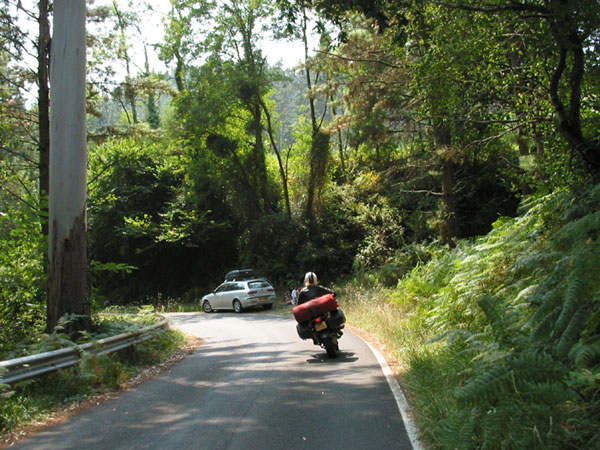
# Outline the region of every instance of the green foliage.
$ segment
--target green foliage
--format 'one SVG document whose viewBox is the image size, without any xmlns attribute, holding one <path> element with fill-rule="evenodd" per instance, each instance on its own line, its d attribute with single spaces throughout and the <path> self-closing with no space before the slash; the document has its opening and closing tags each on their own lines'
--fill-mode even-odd
<svg viewBox="0 0 600 450">
<path fill-rule="evenodd" d="M 581 343 L 581 336 L 597 334 L 597 325 L 588 319 L 598 313 L 590 299 L 597 295 L 599 273 L 594 263 L 600 250 L 595 241 L 598 229 L 597 204 L 592 200 L 594 189 L 579 197 L 566 193 L 546 198 L 503 231 L 498 242 L 493 242 L 494 232 L 486 240 L 484 262 L 499 248 L 505 255 L 512 255 L 514 262 L 506 261 L 503 265 L 507 269 L 498 280 L 503 282 L 495 287 L 491 279 L 477 280 L 481 287 L 472 286 L 473 292 L 492 290 L 508 300 L 487 296 L 479 297 L 478 305 L 484 313 L 485 321 L 477 320 L 468 325 L 470 329 L 484 331 L 475 338 L 470 336 L 466 340 L 475 352 L 473 373 L 469 381 L 456 392 L 457 399 L 470 407 L 459 422 L 455 416 L 450 422 L 464 426 L 467 422 L 476 434 L 479 428 L 482 434 L 474 444 L 502 448 L 523 447 L 558 448 L 568 444 L 590 445 L 597 428 L 581 416 L 581 410 L 595 411 L 598 407 L 592 397 L 585 398 L 575 394 L 583 388 L 575 380 L 580 380 L 589 390 L 589 378 L 567 377 L 571 366 L 567 354 L 581 362 L 594 357 L 593 339 L 588 345 Z M 578 208 L 581 217 L 574 220 L 571 204 L 587 204 L 588 208 Z M 526 224 L 535 225 L 535 233 L 525 236 Z M 489 419 L 505 425 L 495 428 L 488 423 Z M 469 261 L 469 267 L 481 266 L 475 261 Z M 468 270 L 469 280 L 473 279 L 475 272 Z M 522 243 L 515 247 L 512 243 L 515 238 Z M 443 445 L 453 446 L 457 442 L 451 441 Z M 547 226 L 542 234 L 540 226 Z M 466 324 L 463 319 L 455 324 Z"/>
<path fill-rule="evenodd" d="M 174 63 L 176 88 L 169 120 L 159 117 L 155 95 L 169 90 L 160 77 L 130 78 L 113 93 L 126 103 L 125 114 L 134 113 L 137 99 L 147 97 L 148 121 L 167 128 L 168 143 L 152 130 L 137 126 L 138 138 L 111 140 L 89 148 L 89 238 L 94 306 L 154 302 L 159 308 L 176 309 L 177 298 L 198 298 L 232 268 L 249 266 L 278 282 L 295 283 L 306 270 L 315 270 L 326 284 L 352 274 L 354 286 L 346 291 L 349 317 L 378 333 L 408 362 L 406 380 L 417 393 L 415 403 L 429 441 L 442 448 L 594 446 L 598 434 L 599 307 L 600 187 L 575 188 L 574 181 L 589 181 L 577 152 L 585 147 L 597 152 L 598 108 L 597 6 L 569 1 L 566 15 L 551 2 L 498 3 L 493 16 L 472 6 L 417 2 L 406 8 L 396 2 L 322 0 L 313 5 L 344 25 L 342 44 L 307 61 L 315 82 L 310 96 L 326 109 L 317 128 L 307 117 L 307 107 L 284 111 L 304 97 L 304 73 L 294 73 L 293 96 L 273 95 L 280 118 L 268 98 L 278 73 L 266 64 L 253 27 L 271 13 L 271 2 L 253 2 L 247 9 L 187 1 L 177 3 L 169 14 L 162 59 Z M 25 352 L 32 339 L 40 351 L 70 344 L 64 334 L 41 335 L 44 311 L 43 239 L 38 232 L 39 217 L 31 213 L 40 203 L 30 193 L 36 191 L 36 157 L 22 141 L 31 130 L 15 86 L 22 85 L 4 52 L 0 62 L 3 77 L 0 112 L 0 354 Z M 81 376 L 94 385 L 118 385 L 124 370 L 117 358 L 88 357 Z M 560 141 L 552 118 L 562 97 L 570 100 L 572 124 L 588 139 L 583 147 Z M 568 53 L 579 46 L 583 51 L 582 97 L 568 88 L 578 84 L 575 53 L 569 54 L 563 74 L 556 72 L 557 48 Z M 118 118 L 107 102 L 101 117 L 90 119 L 92 133 L 120 127 L 127 117 Z M 450 250 L 433 239 L 447 227 L 449 214 L 457 220 L 459 237 L 467 238 Z M 283 168 L 267 150 L 265 132 L 267 107 L 275 126 Z M 112 323 L 98 323 L 95 338 L 130 328 L 127 317 L 113 316 Z M 108 39 L 109 47 L 94 48 L 91 79 L 99 79 L 98 63 L 124 42 Z M 442 165 L 450 160 L 454 171 L 448 195 L 455 197 L 455 212 L 441 192 Z M 79 395 L 78 382 L 64 381 L 63 399 Z M 558 75 L 557 99 L 548 96 L 548 74 Z M 283 214 L 283 182 L 289 190 L 291 217 Z M 520 196 L 538 188 L 541 192 L 522 201 L 520 215 L 512 220 Z M 561 40 L 572 25 L 570 36 L 583 38 L 564 49 Z M 343 13 L 358 10 L 377 22 L 378 33 L 366 18 Z M 8 405 L 16 418 L 28 401 Z M 443 128 L 449 136 L 441 148 L 435 132 Z M 286 14 L 289 20 L 299 11 L 285 0 Z M 206 36 L 200 32 L 209 17 L 215 20 Z"/>
<path fill-rule="evenodd" d="M 31 405 L 26 399 L 14 396 L 12 391 L 0 393 L 0 432 L 10 429 L 31 418 L 33 414 Z"/>
<path fill-rule="evenodd" d="M 265 274 L 272 280 L 283 281 L 297 280 L 302 269 L 297 262 L 297 253 L 302 248 L 306 234 L 305 230 L 294 221 L 289 220 L 284 214 L 273 214 L 261 217 L 239 238 L 240 258 L 240 267 L 253 267 L 258 273 Z"/>
<path fill-rule="evenodd" d="M 210 186 L 211 178 L 202 179 L 206 172 L 200 163 L 192 165 L 189 172 L 182 168 L 180 157 L 173 155 L 170 148 L 160 143 L 141 142 L 133 140 L 112 141 L 101 147 L 96 147 L 90 156 L 93 184 L 89 198 L 90 256 L 93 261 L 93 273 L 94 301 L 99 307 L 108 304 L 145 301 L 146 298 L 157 298 L 163 291 L 172 296 L 182 295 L 200 283 L 208 289 L 208 280 L 214 276 L 222 277 L 222 264 L 235 253 L 235 241 L 230 240 L 228 246 L 226 238 L 231 231 L 227 209 L 222 211 L 222 202 L 214 188 L 203 191 L 204 184 Z M 208 273 L 208 277 L 199 281 L 197 273 Z M 208 261 L 204 256 L 210 253 L 216 254 Z"/>
<path fill-rule="evenodd" d="M 400 280 L 393 296 L 381 288 L 373 289 L 370 299 L 343 305 L 352 321 L 377 334 L 387 347 L 393 349 L 405 367 L 403 378 L 425 441 L 435 448 L 594 448 L 598 445 L 600 409 L 599 285 L 600 272 L 598 265 L 600 225 L 598 218 L 600 188 L 596 186 L 527 199 L 518 218 L 498 220 L 489 234 L 473 241 L 462 241 L 452 250 L 436 245 L 426 247 L 423 262 Z M 387 320 L 391 308 L 402 308 L 403 313 L 394 325 Z M 356 279 L 346 292 L 359 289 Z M 401 335 L 393 330 L 408 322 Z M 371 319 L 364 316 L 367 309 L 374 309 Z"/>
<path fill-rule="evenodd" d="M 563 368 L 550 355 L 533 351 L 524 351 L 515 356 L 511 356 L 486 367 L 476 366 L 473 374 L 465 385 L 457 389 L 455 395 L 461 410 L 461 420 L 452 419 L 440 421 L 440 427 L 451 429 L 458 426 L 472 430 L 467 436 L 453 437 L 448 433 L 443 436 L 451 440 L 443 445 L 450 447 L 453 440 L 458 443 L 471 442 L 474 449 L 482 445 L 494 448 L 556 448 L 566 436 L 565 429 L 561 424 L 565 416 L 565 405 L 574 398 L 572 392 L 565 389 Z"/>
<path fill-rule="evenodd" d="M 597 335 L 590 338 L 583 339 L 577 342 L 577 344 L 573 345 L 569 352 L 569 359 L 571 359 L 577 367 L 584 368 L 593 368 L 600 365 L 600 336 Z"/>
<path fill-rule="evenodd" d="M 532 328 L 531 339 L 535 342 L 543 342 L 548 346 L 554 347 L 558 357 L 565 358 L 573 346 L 582 336 L 588 336 L 596 330 L 599 322 L 596 313 L 589 314 L 597 309 L 598 286 L 597 281 L 600 277 L 600 270 L 596 263 L 600 249 L 600 242 L 598 238 L 600 231 L 600 214 L 596 211 L 577 218 L 572 218 L 575 209 L 571 206 L 564 211 L 563 215 L 573 219 L 565 223 L 551 236 L 549 246 L 552 251 L 552 258 L 548 258 L 545 265 L 552 275 L 540 283 L 531 297 L 531 302 L 538 306 L 530 321 Z M 585 197 L 581 199 L 573 198 L 577 203 L 576 209 L 581 211 L 581 206 L 591 199 Z M 598 207 L 596 202 L 594 209 Z"/>
<path fill-rule="evenodd" d="M 45 327 L 45 282 L 43 252 L 46 240 L 40 233 L 40 223 L 39 216 L 26 206 L 11 208 L 0 211 L 0 357 L 13 348 L 18 341 L 26 340 L 32 335 L 40 332 Z"/>
</svg>

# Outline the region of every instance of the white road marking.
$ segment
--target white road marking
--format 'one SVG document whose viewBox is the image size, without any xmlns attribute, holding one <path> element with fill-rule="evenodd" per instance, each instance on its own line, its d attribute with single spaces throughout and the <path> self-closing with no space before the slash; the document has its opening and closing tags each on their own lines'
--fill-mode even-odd
<svg viewBox="0 0 600 450">
<path fill-rule="evenodd" d="M 368 342 L 357 334 L 356 334 L 370 349 L 375 356 L 380 365 L 396 401 L 398 407 L 404 422 L 407 433 L 414 450 L 424 450 L 418 438 L 418 429 L 410 417 L 408 403 L 399 384 L 393 374 L 391 369 L 384 358 L 377 349 L 376 349 Z"/>
</svg>

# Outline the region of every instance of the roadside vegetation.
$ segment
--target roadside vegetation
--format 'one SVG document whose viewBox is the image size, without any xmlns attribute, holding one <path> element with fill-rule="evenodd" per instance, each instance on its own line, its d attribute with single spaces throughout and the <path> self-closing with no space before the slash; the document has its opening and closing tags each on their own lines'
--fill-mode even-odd
<svg viewBox="0 0 600 450">
<path fill-rule="evenodd" d="M 0 385 L 0 445 L 8 437 L 10 432 L 34 425 L 40 425 L 50 418 L 63 416 L 66 412 L 78 408 L 90 399 L 95 398 L 99 401 L 105 394 L 126 388 L 135 378 L 149 368 L 157 367 L 175 357 L 186 344 L 186 337 L 180 332 L 173 330 L 157 330 L 154 337 L 120 351 L 100 356 L 90 353 L 83 353 L 80 364 L 71 368 L 56 371 L 21 382 L 11 386 Z M 131 310 L 124 314 L 112 312 L 98 315 L 95 324 L 95 331 L 81 338 L 79 342 L 73 342 L 60 328 L 50 335 L 44 334 L 38 336 L 36 341 L 14 347 L 10 353 L 4 353 L 0 359 L 4 360 L 26 355 L 41 353 L 74 346 L 78 343 L 91 342 L 107 337 L 136 330 L 156 322 L 159 318 L 153 313 L 152 308 L 143 308 L 133 315 Z"/>
<path fill-rule="evenodd" d="M 600 283 L 600 267 L 596 262 L 600 253 L 600 186 L 574 192 L 564 191 L 526 200 L 516 218 L 499 220 L 485 237 L 462 241 L 452 250 L 433 244 L 423 250 L 423 261 L 393 287 L 382 288 L 377 272 L 355 279 L 343 288 L 343 306 L 350 322 L 374 334 L 400 363 L 403 383 L 427 448 L 598 448 L 600 444 Z"/>
</svg>

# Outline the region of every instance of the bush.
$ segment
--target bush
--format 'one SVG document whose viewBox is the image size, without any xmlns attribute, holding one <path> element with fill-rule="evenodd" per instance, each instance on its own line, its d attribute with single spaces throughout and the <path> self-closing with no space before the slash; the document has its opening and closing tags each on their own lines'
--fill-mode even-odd
<svg viewBox="0 0 600 450">
<path fill-rule="evenodd" d="M 42 331 L 45 325 L 45 278 L 43 260 L 46 239 L 40 234 L 40 217 L 29 208 L 23 207 L 19 209 L 9 209 L 6 213 L 0 214 L 0 359 L 15 349 L 16 344 Z"/>
</svg>

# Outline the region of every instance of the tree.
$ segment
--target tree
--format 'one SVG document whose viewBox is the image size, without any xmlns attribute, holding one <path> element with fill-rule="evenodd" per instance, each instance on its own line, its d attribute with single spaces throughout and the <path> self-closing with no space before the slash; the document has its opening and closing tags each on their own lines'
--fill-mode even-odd
<svg viewBox="0 0 600 450">
<path fill-rule="evenodd" d="M 147 103 L 147 120 L 150 125 L 151 129 L 158 129 L 160 126 L 160 118 L 156 102 L 156 95 L 152 92 L 148 94 Z M 145 60 L 145 77 L 147 78 L 151 76 L 149 63 L 148 58 L 147 46 L 144 46 Z"/>
<path fill-rule="evenodd" d="M 39 150 L 39 195 L 42 209 L 46 214 L 48 209 L 44 205 L 49 192 L 49 170 L 50 136 L 49 101 L 48 75 L 50 51 L 50 36 L 48 0 L 39 0 L 39 15 L 38 58 L 38 126 L 39 142 L 38 146 Z M 46 220 L 42 221 L 42 234 L 48 236 L 48 224 Z"/>
<path fill-rule="evenodd" d="M 207 1 L 199 2 L 195 0 L 184 0 L 172 3 L 171 10 L 166 19 L 164 43 L 160 47 L 160 58 L 167 63 L 175 60 L 174 76 L 177 89 L 180 93 L 185 89 L 186 73 L 187 67 L 200 56 L 202 49 L 201 43 L 197 41 L 198 30 L 213 10 L 214 6 L 213 2 Z"/>
<path fill-rule="evenodd" d="M 316 64 L 311 65 L 309 55 L 309 30 L 310 22 L 309 18 L 310 2 L 302 0 L 295 1 L 283 0 L 277 0 L 282 16 L 285 20 L 284 30 L 280 31 L 283 35 L 292 36 L 301 40 L 304 48 L 304 71 L 309 107 L 311 130 L 311 143 L 308 158 L 309 174 L 307 182 L 306 202 L 305 206 L 304 217 L 309 223 L 315 219 L 315 204 L 319 193 L 325 183 L 330 154 L 330 135 L 323 130 L 323 124 L 327 111 L 328 103 L 324 104 L 322 113 L 317 112 L 317 90 L 319 79 L 323 74 L 318 68 Z M 321 36 L 322 50 L 327 51 L 329 46 L 329 41 L 323 23 L 318 23 L 317 28 Z"/>
<path fill-rule="evenodd" d="M 232 191 L 231 202 L 240 222 L 248 224 L 264 213 L 277 211 L 279 194 L 271 181 L 266 162 L 267 145 L 265 141 L 265 131 L 270 131 L 270 144 L 275 141 L 272 133 L 274 119 L 270 114 L 267 98 L 275 75 L 268 65 L 258 45 L 260 24 L 271 14 L 271 5 L 269 1 L 242 2 L 238 0 L 230 0 L 206 10 L 194 7 L 187 2 L 173 9 L 168 26 L 168 43 L 163 46 L 163 57 L 177 59 L 179 93 L 175 102 L 186 138 L 214 162 L 216 170 L 222 172 L 226 186 Z M 200 42 L 194 39 L 193 28 L 198 19 L 213 20 L 214 26 Z M 193 67 L 193 61 L 204 55 L 204 62 L 198 67 Z M 285 179 L 282 166 L 280 162 L 280 175 Z"/>
<path fill-rule="evenodd" d="M 268 180 L 265 159 L 265 154 L 262 99 L 268 88 L 267 68 L 266 59 L 257 45 L 259 21 L 270 14 L 271 6 L 269 1 L 262 0 L 245 3 L 239 0 L 232 0 L 222 4 L 221 10 L 217 15 L 219 24 L 215 29 L 216 33 L 209 40 L 216 43 L 222 56 L 231 58 L 235 63 L 237 69 L 235 75 L 238 85 L 237 96 L 241 105 L 249 114 L 246 127 L 248 133 L 253 139 L 251 152 L 248 159 L 249 166 L 259 198 L 259 212 L 265 212 L 269 209 Z"/>
<path fill-rule="evenodd" d="M 131 121 L 134 125 L 138 123 L 136 97 L 133 87 L 133 80 L 131 72 L 131 61 L 126 40 L 127 33 L 127 29 L 132 23 L 134 19 L 133 14 L 128 14 L 124 11 L 120 9 L 116 1 L 113 0 L 112 7 L 113 12 L 117 21 L 119 45 L 120 51 L 125 62 L 126 72 L 126 76 L 124 88 L 124 96 L 130 107 L 132 115 Z"/>
<path fill-rule="evenodd" d="M 501 17 L 513 17 L 527 25 L 526 43 L 533 50 L 528 54 L 540 58 L 547 74 L 545 82 L 549 98 L 558 121 L 558 130 L 573 154 L 577 156 L 590 175 L 600 172 L 600 141 L 596 127 L 586 126 L 582 114 L 586 108 L 586 103 L 582 98 L 587 62 L 593 58 L 600 22 L 600 7 L 597 2 L 582 0 L 538 0 L 527 2 L 516 2 L 503 0 L 451 1 L 446 2 L 428 1 L 416 5 L 410 4 L 401 5 L 391 0 L 366 1 L 362 0 L 314 0 L 315 7 L 327 15 L 343 21 L 347 11 L 358 11 L 375 20 L 381 30 L 391 29 L 401 42 L 406 39 L 406 27 L 418 14 L 419 8 L 429 5 L 440 6 L 447 11 L 460 10 L 474 14 L 486 14 L 494 21 Z M 550 42 L 551 54 L 547 54 Z"/>
<path fill-rule="evenodd" d="M 86 41 L 85 36 L 86 6 L 84 0 L 56 0 L 54 4 L 54 29 L 51 57 L 51 70 L 50 165 L 49 238 L 47 293 L 47 329 L 52 332 L 60 319 L 68 314 L 75 315 L 75 320 L 69 322 L 67 329 L 70 333 L 89 328 L 91 324 L 88 291 L 86 201 L 86 130 L 85 126 L 86 112 L 85 104 L 86 94 Z"/>
<path fill-rule="evenodd" d="M 89 253 L 92 264 L 92 285 L 95 304 L 102 304 L 106 298 L 112 304 L 155 300 L 160 301 L 161 292 L 172 297 L 186 294 L 192 288 L 212 289 L 211 282 L 219 279 L 236 258 L 236 242 L 230 237 L 233 233 L 229 224 L 229 211 L 223 199 L 224 193 L 212 168 L 202 169 L 206 161 L 199 157 L 184 161 L 180 145 L 172 140 L 130 138 L 110 140 L 90 150 L 88 161 L 90 182 L 88 199 L 89 229 Z"/>
<path fill-rule="evenodd" d="M 87 43 L 88 47 L 87 74 L 88 97 L 86 106 L 92 120 L 88 121 L 88 138 L 98 143 L 112 136 L 127 136 L 143 134 L 158 136 L 160 122 L 159 109 L 161 95 L 171 96 L 175 89 L 166 81 L 164 76 L 152 73 L 147 58 L 145 64 L 135 58 L 137 48 L 133 42 L 143 46 L 143 55 L 147 54 L 147 49 L 150 44 L 145 40 L 141 26 L 152 12 L 152 6 L 146 2 L 113 2 L 97 6 L 88 5 L 88 28 Z"/>
</svg>

